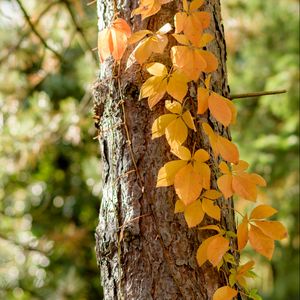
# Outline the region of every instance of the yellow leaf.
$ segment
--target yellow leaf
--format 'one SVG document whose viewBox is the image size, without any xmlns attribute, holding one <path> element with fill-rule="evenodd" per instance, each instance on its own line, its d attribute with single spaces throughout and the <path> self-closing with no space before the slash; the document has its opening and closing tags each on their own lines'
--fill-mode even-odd
<svg viewBox="0 0 300 300">
<path fill-rule="evenodd" d="M 197 200 L 187 206 L 184 211 L 184 216 L 189 228 L 194 227 L 201 223 L 204 217 L 204 214 L 201 203 L 199 200 Z"/>
<path fill-rule="evenodd" d="M 232 117 L 231 109 L 230 109 L 227 104 L 225 100 L 224 102 L 223 97 L 222 97 L 215 93 L 213 93 L 209 96 L 208 100 L 208 104 L 210 111 L 216 120 L 218 121 L 226 127 L 231 123 Z"/>
<path fill-rule="evenodd" d="M 186 21 L 187 15 L 185 12 L 179 12 L 177 13 L 176 13 L 174 17 L 175 31 L 176 34 L 182 32 L 184 28 L 184 25 Z M 174 37 L 176 38 L 175 35 Z M 180 40 L 179 42 L 181 43 Z M 182 36 L 184 36 L 183 34 Z"/>
<path fill-rule="evenodd" d="M 246 170 L 247 168 L 248 170 L 249 165 L 246 161 L 240 160 L 239 161 L 237 164 L 233 164 L 232 166 L 232 170 L 236 172 L 242 172 Z"/>
<path fill-rule="evenodd" d="M 265 179 L 259 175 L 254 173 L 250 173 L 252 174 L 249 174 L 249 178 L 252 182 L 253 183 L 257 185 L 265 187 L 267 185 Z"/>
<path fill-rule="evenodd" d="M 259 205 L 253 210 L 250 216 L 250 219 L 262 219 L 270 217 L 278 212 L 277 210 L 272 207 L 268 205 Z"/>
<path fill-rule="evenodd" d="M 229 241 L 225 238 L 219 235 L 217 236 L 214 237 L 214 238 L 209 244 L 207 248 L 207 254 L 208 260 L 213 264 L 211 265 L 216 266 L 221 262 L 224 255 L 229 249 Z"/>
<path fill-rule="evenodd" d="M 245 173 L 242 173 L 236 176 L 233 176 L 232 183 L 232 187 L 235 193 L 239 196 L 245 199 L 252 201 L 256 201 L 257 195 L 257 190 L 256 186 L 249 178 L 249 174 Z"/>
<path fill-rule="evenodd" d="M 230 174 L 230 170 L 227 164 L 223 161 L 219 164 L 220 171 L 224 174 Z"/>
<path fill-rule="evenodd" d="M 197 45 L 200 48 L 202 48 L 206 46 L 207 44 L 213 40 L 214 40 L 214 36 L 208 33 L 204 33 L 204 35 L 203 33 Z"/>
<path fill-rule="evenodd" d="M 208 152 L 203 149 L 200 149 L 196 151 L 193 157 L 193 159 L 201 163 L 206 161 L 209 160 L 210 156 L 209 156 Z"/>
<path fill-rule="evenodd" d="M 165 134 L 165 130 L 168 125 L 174 120 L 178 117 L 174 114 L 166 114 L 161 116 L 156 119 L 155 120 L 152 126 L 152 139 L 158 138 L 159 137 Z"/>
<path fill-rule="evenodd" d="M 152 43 L 151 38 L 147 38 L 143 40 L 139 42 L 139 43 L 136 47 L 133 52 L 133 55 L 138 63 L 141 64 L 148 60 L 148 59 L 151 55 L 153 51 L 152 50 L 153 46 Z M 130 64 L 128 61 L 127 65 L 127 68 L 129 68 L 134 62 L 130 61 Z M 130 59 L 131 61 L 131 56 Z"/>
<path fill-rule="evenodd" d="M 224 286 L 218 289 L 217 289 L 213 296 L 213 300 L 232 300 L 236 295 L 237 297 L 238 292 L 234 289 L 228 286 Z"/>
<path fill-rule="evenodd" d="M 157 187 L 164 187 L 169 186 L 174 184 L 174 180 L 175 176 L 181 168 L 183 168 L 187 163 L 186 161 L 180 160 L 174 160 L 176 161 L 171 161 L 166 163 L 159 171 L 157 181 Z"/>
<path fill-rule="evenodd" d="M 257 252 L 271 260 L 274 250 L 274 243 L 273 239 L 265 235 L 258 227 L 252 225 L 250 226 L 249 237 L 249 241 L 253 249 Z"/>
<path fill-rule="evenodd" d="M 190 150 L 186 147 L 180 145 L 180 146 L 175 147 L 171 149 L 171 152 L 175 155 L 182 160 L 187 161 L 189 161 L 191 159 L 191 155 Z"/>
<path fill-rule="evenodd" d="M 182 110 L 182 106 L 179 102 L 175 101 L 173 101 L 167 100 L 166 102 L 165 100 L 165 105 L 166 109 L 173 113 L 174 114 L 181 114 Z"/>
<path fill-rule="evenodd" d="M 196 129 L 193 118 L 189 110 L 187 110 L 187 112 L 186 110 L 184 114 L 183 112 L 182 118 L 187 126 L 191 129 L 195 131 L 196 133 Z"/>
<path fill-rule="evenodd" d="M 195 201 L 200 195 L 202 188 L 200 175 L 195 171 L 191 164 L 188 164 L 178 171 L 179 172 L 175 175 L 174 184 L 175 189 L 176 193 L 179 197 L 184 203 L 186 205 L 187 205 Z"/>
<path fill-rule="evenodd" d="M 188 45 L 186 46 L 190 45 L 190 43 L 188 39 L 185 35 L 181 34 L 176 34 L 176 33 L 172 35 L 177 41 L 179 43 L 183 45 Z"/>
<path fill-rule="evenodd" d="M 160 0 L 141 0 L 140 3 L 139 7 L 133 10 L 132 12 L 132 16 L 138 15 L 141 14 L 142 16 L 142 20 L 157 13 L 161 8 L 161 4 L 162 4 Z"/>
<path fill-rule="evenodd" d="M 190 5 L 189 10 L 192 11 L 199 9 L 204 3 L 204 0 L 195 0 L 191 2 Z"/>
<path fill-rule="evenodd" d="M 185 74 L 179 70 L 175 70 L 171 75 L 169 79 L 167 87 L 167 91 L 172 97 L 181 102 L 187 93 L 188 89 L 187 81 L 188 82 L 189 81 Z"/>
<path fill-rule="evenodd" d="M 185 124 L 181 118 L 177 118 L 169 123 L 165 130 L 166 138 L 171 148 L 177 145 L 180 145 L 184 143 L 188 135 L 188 130 Z"/>
<path fill-rule="evenodd" d="M 277 221 L 254 221 L 254 222 L 260 229 L 264 234 L 274 240 L 279 240 L 283 239 L 287 237 L 287 231 L 283 224 Z"/>
<path fill-rule="evenodd" d="M 231 197 L 233 195 L 232 182 L 232 175 L 230 174 L 226 174 L 224 175 L 223 175 L 217 179 L 217 183 L 218 187 L 226 199 Z"/>
<path fill-rule="evenodd" d="M 182 201 L 181 200 L 177 200 L 175 204 L 175 209 L 174 213 L 179 213 L 184 212 L 184 211 L 186 207 Z"/>
<path fill-rule="evenodd" d="M 130 44 L 133 44 L 138 42 L 142 39 L 148 34 L 152 34 L 153 33 L 149 30 L 141 30 L 137 32 L 135 32 L 133 33 L 128 40 L 129 45 Z"/>
<path fill-rule="evenodd" d="M 203 188 L 208 189 L 210 189 L 210 183 L 211 171 L 208 165 L 204 163 L 202 163 L 196 160 L 195 162 L 194 160 L 194 167 L 196 171 L 197 171 L 201 178 L 201 183 Z"/>
<path fill-rule="evenodd" d="M 203 197 L 210 199 L 215 200 L 221 197 L 222 195 L 221 193 L 215 190 L 208 190 L 203 193 Z"/>
<path fill-rule="evenodd" d="M 215 237 L 215 235 L 204 240 L 201 244 L 197 250 L 196 256 L 197 262 L 200 268 L 205 262 L 206 262 L 208 258 L 207 257 L 207 249 L 209 244 Z"/>
<path fill-rule="evenodd" d="M 215 206 L 213 201 L 206 198 L 203 198 L 202 203 L 202 207 L 205 213 L 211 217 L 219 221 L 220 221 L 221 211 L 220 213 L 220 209 L 216 204 Z"/>
<path fill-rule="evenodd" d="M 237 146 L 227 139 L 221 136 L 218 136 L 217 143 L 218 150 L 224 160 L 234 163 L 238 161 L 239 159 L 239 152 Z"/>
<path fill-rule="evenodd" d="M 206 112 L 208 108 L 208 102 L 209 94 L 209 90 L 199 86 L 197 94 L 198 108 L 197 112 L 198 114 L 202 114 Z"/>
<path fill-rule="evenodd" d="M 147 71 L 152 75 L 157 76 L 166 76 L 168 73 L 167 69 L 164 64 L 158 63 L 149 63 L 146 67 Z"/>
<path fill-rule="evenodd" d="M 203 72 L 209 73 L 213 72 L 217 70 L 219 64 L 217 59 L 215 55 L 212 53 L 208 51 L 204 50 L 198 50 L 199 55 L 203 58 L 206 63 L 206 67 L 203 70 Z"/>
<path fill-rule="evenodd" d="M 248 241 L 248 219 L 246 215 L 243 219 L 242 223 L 238 226 L 237 233 L 238 246 L 238 250 L 240 251 L 245 248 L 246 245 Z"/>
</svg>

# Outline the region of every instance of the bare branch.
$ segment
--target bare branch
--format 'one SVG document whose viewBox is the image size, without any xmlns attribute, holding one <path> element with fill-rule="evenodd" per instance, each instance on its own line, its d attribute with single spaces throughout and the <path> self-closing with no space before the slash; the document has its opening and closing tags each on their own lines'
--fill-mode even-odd
<svg viewBox="0 0 300 300">
<path fill-rule="evenodd" d="M 52 52 L 61 60 L 62 60 L 62 58 L 60 54 L 54 49 L 51 46 L 50 47 L 46 41 L 37 30 L 35 26 L 32 22 L 29 15 L 28 14 L 25 9 L 20 0 L 16 0 L 17 3 L 23 13 L 24 16 L 27 22 L 32 30 L 39 39 L 44 46 Z"/>
<path fill-rule="evenodd" d="M 234 99 L 249 98 L 254 97 L 258 97 L 268 95 L 282 94 L 287 92 L 287 90 L 280 90 L 276 91 L 268 91 L 256 92 L 241 94 L 232 95 L 228 98 L 232 100 Z"/>
</svg>

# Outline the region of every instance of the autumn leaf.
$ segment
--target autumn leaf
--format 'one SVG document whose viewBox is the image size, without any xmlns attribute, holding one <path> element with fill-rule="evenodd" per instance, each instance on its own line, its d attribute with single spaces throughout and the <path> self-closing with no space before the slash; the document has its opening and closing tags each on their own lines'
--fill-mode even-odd
<svg viewBox="0 0 300 300">
<path fill-rule="evenodd" d="M 112 55 L 115 60 L 120 60 L 122 57 L 127 47 L 128 43 L 128 39 L 131 35 L 131 29 L 125 20 L 121 18 L 116 18 L 112 23 L 110 27 L 104 29 L 98 33 L 98 51 L 100 63 L 103 63 L 108 57 Z"/>
<path fill-rule="evenodd" d="M 148 60 L 152 53 L 156 53 L 161 54 L 163 53 L 168 43 L 168 37 L 165 35 L 172 30 L 172 26 L 168 23 L 162 27 L 155 33 L 148 30 L 143 30 L 133 33 L 129 40 L 129 44 L 133 44 L 139 42 L 133 51 L 128 60 L 127 65 L 127 69 L 136 61 L 141 64 Z"/>
<path fill-rule="evenodd" d="M 199 168 L 200 165 L 204 164 L 209 158 L 209 154 L 205 150 L 201 149 L 197 150 L 193 156 L 192 155 L 189 149 L 183 146 L 178 145 L 171 149 L 172 153 L 181 159 L 175 161 L 166 163 L 159 171 L 157 182 L 157 186 L 168 186 L 174 184 L 175 189 L 176 193 L 186 206 L 187 205 L 195 201 L 200 195 L 203 188 L 203 183 L 210 181 L 210 174 L 204 173 L 199 173 L 199 169 L 204 169 L 203 167 Z"/>
<path fill-rule="evenodd" d="M 248 241 L 248 219 L 246 215 L 243 219 L 242 223 L 238 226 L 237 231 L 237 232 L 238 250 L 240 251 L 245 248 L 246 245 Z"/>
<path fill-rule="evenodd" d="M 196 226 L 201 223 L 204 217 L 204 212 L 202 208 L 202 204 L 201 204 L 200 200 L 197 200 L 187 206 L 186 207 L 184 211 L 184 216 L 189 228 L 191 228 Z"/>
<path fill-rule="evenodd" d="M 208 108 L 214 117 L 214 118 L 226 127 L 230 124 L 234 124 L 236 117 L 237 112 L 235 107 L 233 103 L 228 99 L 216 93 L 209 90 L 210 86 L 210 75 L 206 81 L 206 88 L 200 87 L 198 89 L 197 95 L 198 105 L 198 109 L 197 113 L 202 114 L 206 112 Z"/>
<path fill-rule="evenodd" d="M 274 240 L 281 240 L 287 237 L 287 233 L 286 229 L 283 225 L 283 224 L 277 221 L 268 221 L 262 220 L 264 221 L 254 221 L 255 225 L 267 236 Z"/>
<path fill-rule="evenodd" d="M 207 250 L 208 246 L 213 239 L 219 235 L 215 235 L 215 236 L 210 237 L 204 240 L 198 248 L 197 251 L 196 256 L 197 262 L 200 268 L 208 259 L 208 252 Z"/>
<path fill-rule="evenodd" d="M 203 198 L 202 201 L 202 207 L 204 212 L 211 217 L 219 221 L 220 221 L 221 212 L 219 207 L 216 205 L 215 205 L 214 201 L 210 200 L 206 198 Z"/>
<path fill-rule="evenodd" d="M 202 190 L 201 177 L 195 170 L 192 165 L 193 164 L 187 164 L 186 166 L 179 170 L 177 174 L 175 176 L 174 185 L 176 193 L 179 197 L 184 203 L 186 205 L 187 205 L 195 201 L 199 196 Z"/>
<path fill-rule="evenodd" d="M 201 38 L 201 35 L 204 29 L 208 28 L 210 23 L 210 14 L 207 12 L 201 12 L 197 10 L 205 3 L 201 0 L 195 0 L 188 4 L 185 0 L 184 7 L 184 11 L 176 13 L 174 18 L 175 28 L 175 32 L 178 33 L 183 32 L 186 37 L 196 45 L 198 44 Z"/>
<path fill-rule="evenodd" d="M 215 156 L 216 157 L 220 154 L 224 160 L 231 162 L 238 162 L 239 158 L 239 153 L 237 148 L 236 145 L 224 137 L 220 136 L 214 132 L 210 126 L 206 123 L 202 123 L 202 127 L 203 127 L 205 133 L 208 135 L 211 146 Z"/>
<path fill-rule="evenodd" d="M 172 97 L 181 102 L 185 96 L 187 92 L 188 88 L 187 84 L 189 80 L 180 70 L 176 70 L 169 74 L 166 67 L 160 63 L 151 63 L 147 65 L 147 71 L 153 76 L 147 79 L 142 86 L 140 91 L 140 95 L 139 99 L 148 98 L 148 103 L 151 110 L 164 96 L 167 91 Z"/>
<path fill-rule="evenodd" d="M 274 250 L 274 240 L 271 238 L 265 235 L 258 227 L 251 225 L 250 224 L 249 237 L 249 241 L 253 249 L 270 260 L 272 258 Z"/>
<path fill-rule="evenodd" d="M 139 7 L 133 10 L 132 12 L 132 16 L 139 15 L 139 13 L 142 17 L 142 20 L 155 14 L 160 10 L 162 5 L 170 2 L 174 0 L 141 0 L 140 3 Z"/>
<path fill-rule="evenodd" d="M 272 207 L 268 205 L 259 205 L 251 212 L 250 219 L 262 219 L 270 217 L 277 213 L 278 211 Z"/>
<path fill-rule="evenodd" d="M 179 46 L 173 46 L 171 49 L 171 56 L 172 62 L 175 68 L 182 70 L 190 80 L 194 80 L 195 81 L 199 79 L 201 71 L 207 73 L 212 72 L 216 70 L 218 66 L 218 62 L 216 57 L 211 52 L 197 48 L 191 45 L 181 45 Z"/>
<path fill-rule="evenodd" d="M 172 102 L 168 100 L 165 103 L 165 107 L 173 114 L 166 114 L 159 117 L 155 120 L 152 126 L 152 139 L 159 137 L 165 134 L 168 142 L 172 149 L 175 145 L 179 145 L 183 144 L 186 140 L 188 135 L 188 128 L 192 129 L 192 130 L 196 131 L 193 118 L 188 110 L 184 112 L 182 110 L 182 105 L 178 102 L 174 101 Z"/>
<path fill-rule="evenodd" d="M 217 181 L 218 186 L 221 191 L 224 195 L 225 199 L 231 197 L 234 193 L 243 198 L 252 201 L 256 201 L 257 195 L 257 185 L 263 186 L 267 185 L 266 184 L 265 180 L 260 176 L 256 174 L 252 173 L 246 173 L 245 171 L 249 165 L 245 162 L 241 160 L 236 164 L 232 168 L 232 172 L 223 165 L 227 165 L 223 162 L 220 163 L 220 171 L 226 174 L 219 177 Z"/>
<path fill-rule="evenodd" d="M 175 204 L 174 214 L 175 213 L 180 213 L 184 212 L 184 211 L 186 207 L 184 203 L 179 199 L 178 199 Z"/>
<path fill-rule="evenodd" d="M 234 289 L 228 286 L 224 286 L 218 289 L 217 289 L 213 296 L 213 300 L 232 300 L 236 295 L 237 297 L 238 292 Z"/>
<path fill-rule="evenodd" d="M 207 248 L 207 257 L 214 267 L 218 265 L 221 262 L 224 255 L 229 249 L 229 241 L 225 238 L 219 235 L 217 236 L 215 236 L 208 245 Z"/>
</svg>

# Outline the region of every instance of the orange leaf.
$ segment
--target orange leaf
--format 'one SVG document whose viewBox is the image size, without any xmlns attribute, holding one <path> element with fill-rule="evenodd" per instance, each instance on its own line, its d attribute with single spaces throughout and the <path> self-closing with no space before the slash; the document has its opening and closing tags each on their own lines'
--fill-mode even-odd
<svg viewBox="0 0 300 300">
<path fill-rule="evenodd" d="M 208 101 L 208 105 L 210 110 L 212 114 L 215 118 L 218 121 L 226 127 L 230 124 L 232 119 L 232 115 L 231 110 L 228 105 L 223 99 L 224 98 L 215 93 L 213 93 L 209 96 Z"/>
<path fill-rule="evenodd" d="M 221 211 L 220 213 L 220 209 L 216 204 L 215 206 L 213 201 L 206 198 L 203 198 L 202 203 L 202 207 L 205 213 L 211 217 L 219 221 L 220 221 Z"/>
<path fill-rule="evenodd" d="M 175 70 L 170 76 L 168 81 L 167 90 L 168 94 L 170 95 L 177 100 L 181 102 L 187 93 L 188 89 L 188 85 L 187 84 L 189 80 L 183 72 L 179 70 Z"/>
<path fill-rule="evenodd" d="M 231 197 L 233 194 L 234 193 L 232 187 L 232 175 L 230 174 L 227 174 L 223 175 L 217 179 L 217 183 L 218 187 L 226 199 Z"/>
<path fill-rule="evenodd" d="M 124 19 L 118 18 L 112 22 L 111 27 L 104 29 L 98 33 L 98 51 L 101 64 L 111 55 L 112 55 L 115 60 L 120 60 L 122 57 L 127 47 L 128 43 L 128 39 L 131 34 L 131 29 L 127 22 Z"/>
<path fill-rule="evenodd" d="M 181 168 L 183 168 L 187 163 L 186 161 L 180 160 L 174 160 L 176 161 L 171 161 L 166 163 L 159 171 L 157 180 L 157 184 L 156 187 L 166 187 L 174 184 L 174 180 L 175 176 Z"/>
<path fill-rule="evenodd" d="M 217 289 L 213 296 L 213 300 L 232 300 L 236 295 L 237 297 L 238 292 L 234 289 L 228 286 L 224 286 L 218 289 Z"/>
<path fill-rule="evenodd" d="M 209 244 L 207 248 L 207 255 L 208 259 L 212 264 L 213 266 L 217 266 L 221 261 L 224 255 L 229 249 L 229 241 L 225 238 L 219 235 L 217 236 L 214 237 L 214 238 Z"/>
<path fill-rule="evenodd" d="M 283 239 L 287 237 L 287 231 L 283 224 L 277 221 L 254 221 L 255 223 L 265 235 L 269 237 L 274 240 L 279 240 Z"/>
<path fill-rule="evenodd" d="M 186 207 L 184 211 L 184 216 L 189 228 L 194 227 L 201 223 L 204 217 L 204 214 L 201 203 L 199 200 L 197 200 L 187 206 Z"/>
<path fill-rule="evenodd" d="M 209 199 L 215 200 L 221 197 L 222 195 L 221 193 L 215 190 L 208 190 L 204 192 L 202 196 Z"/>
<path fill-rule="evenodd" d="M 272 207 L 268 205 L 259 205 L 253 210 L 250 216 L 250 219 L 262 219 L 270 217 L 278 212 L 277 210 Z"/>
<path fill-rule="evenodd" d="M 187 126 L 191 129 L 195 131 L 195 132 L 197 131 L 195 126 L 193 118 L 190 112 L 191 111 L 186 111 L 182 116 L 182 118 Z"/>
<path fill-rule="evenodd" d="M 174 213 L 177 213 L 184 212 L 184 211 L 186 207 L 182 201 L 181 200 L 177 200 L 175 204 L 175 208 Z"/>
<path fill-rule="evenodd" d="M 239 196 L 245 199 L 252 201 L 256 201 L 257 195 L 257 190 L 256 186 L 251 180 L 249 177 L 249 174 L 245 173 L 241 173 L 241 174 L 234 176 L 233 175 L 232 183 L 232 187 L 235 193 Z"/>
<path fill-rule="evenodd" d="M 195 201 L 199 196 L 201 192 L 202 188 L 201 181 L 201 177 L 194 169 L 191 164 L 189 164 L 180 169 L 180 170 L 175 176 L 174 185 L 176 193 L 179 197 L 184 203 L 186 205 L 187 205 Z"/>
<path fill-rule="evenodd" d="M 274 243 L 273 239 L 265 235 L 258 227 L 252 225 L 250 226 L 249 237 L 249 241 L 253 249 L 256 251 L 269 259 L 271 259 L 273 255 L 274 249 Z"/>
<path fill-rule="evenodd" d="M 196 160 L 195 162 L 194 160 L 194 167 L 197 172 L 200 176 L 201 177 L 201 181 L 202 187 L 206 189 L 210 189 L 210 185 L 211 171 L 209 167 L 206 163 L 202 163 Z"/>
<path fill-rule="evenodd" d="M 209 94 L 209 90 L 202 87 L 199 87 L 197 92 L 198 108 L 197 112 L 198 114 L 202 114 L 205 113 L 208 108 L 208 102 Z"/>
<path fill-rule="evenodd" d="M 216 236 L 217 235 L 210 237 L 209 238 L 204 240 L 201 244 L 197 250 L 196 256 L 197 262 L 200 268 L 208 259 L 207 254 L 207 249 L 209 244 Z"/>
<path fill-rule="evenodd" d="M 227 139 L 221 136 L 218 136 L 217 143 L 218 150 L 224 160 L 234 163 L 238 161 L 239 159 L 239 152 L 237 146 Z"/>
<path fill-rule="evenodd" d="M 177 118 L 169 123 L 165 130 L 166 138 L 171 148 L 177 145 L 180 145 L 184 143 L 188 135 L 188 131 L 187 127 L 183 121 L 179 116 L 178 118 Z"/>
<path fill-rule="evenodd" d="M 141 14 L 142 16 L 142 20 L 155 14 L 160 10 L 162 5 L 172 1 L 173 0 L 141 0 L 140 2 L 140 6 L 132 11 L 132 16 Z"/>
<path fill-rule="evenodd" d="M 246 215 L 243 219 L 242 223 L 238 226 L 237 233 L 238 246 L 238 250 L 240 251 L 245 248 L 246 245 L 248 241 L 248 219 Z"/>
</svg>

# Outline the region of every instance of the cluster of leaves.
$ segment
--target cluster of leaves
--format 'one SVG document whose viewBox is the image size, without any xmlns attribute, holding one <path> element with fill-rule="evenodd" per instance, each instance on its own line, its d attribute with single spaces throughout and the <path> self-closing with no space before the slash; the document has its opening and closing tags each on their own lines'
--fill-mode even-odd
<svg viewBox="0 0 300 300">
<path fill-rule="evenodd" d="M 257 186 L 266 186 L 265 180 L 256 173 L 247 173 L 248 163 L 239 159 L 239 152 L 237 146 L 225 137 L 215 132 L 208 123 L 202 122 L 202 128 L 210 142 L 214 158 L 222 160 L 219 167 L 219 173 L 217 183 L 219 191 L 211 189 L 211 172 L 208 162 L 211 158 L 207 150 L 201 149 L 191 151 L 183 145 L 186 141 L 189 129 L 196 131 L 201 129 L 196 127 L 192 116 L 189 110 L 185 108 L 185 98 L 188 94 L 190 81 L 198 85 L 198 114 L 202 116 L 207 110 L 225 128 L 236 122 L 237 110 L 232 102 L 210 89 L 210 83 L 211 73 L 218 69 L 218 61 L 214 54 L 206 49 L 207 45 L 212 42 L 214 38 L 212 34 L 205 32 L 210 27 L 210 14 L 199 10 L 204 5 L 204 0 L 195 0 L 191 2 L 182 0 L 182 10 L 174 16 L 175 33 L 171 35 L 179 44 L 172 47 L 170 54 L 172 65 L 170 71 L 164 64 L 157 62 L 146 64 L 146 70 L 152 75 L 143 83 L 140 93 L 140 99 L 147 98 L 150 110 L 168 94 L 173 100 L 167 100 L 165 104 L 167 109 L 171 113 L 159 117 L 155 120 L 152 129 L 152 137 L 157 138 L 165 135 L 172 153 L 180 159 L 168 162 L 158 171 L 157 187 L 165 187 L 173 185 L 178 198 L 175 207 L 175 213 L 182 212 L 189 227 L 194 227 L 200 225 L 204 218 L 205 214 L 218 221 L 220 225 L 207 225 L 198 229 L 215 229 L 218 233 L 204 240 L 197 251 L 197 261 L 200 267 L 207 261 L 219 269 L 226 263 L 230 263 L 229 285 L 219 288 L 213 296 L 214 300 L 229 300 L 233 298 L 239 293 L 245 294 L 252 299 L 260 299 L 255 290 L 249 290 L 245 278 L 253 276 L 252 269 L 254 262 L 250 261 L 239 267 L 232 253 L 237 250 L 241 253 L 249 240 L 253 249 L 269 259 L 273 258 L 274 240 L 280 240 L 286 237 L 287 233 L 281 222 L 261 220 L 272 215 L 277 211 L 270 206 L 259 205 L 251 212 L 249 220 L 246 214 L 236 233 L 224 230 L 220 223 L 220 218 L 223 208 L 218 200 L 222 197 L 226 200 L 234 195 L 250 201 L 257 202 Z M 119 35 L 119 42 L 113 43 L 102 38 L 107 29 L 99 32 L 99 44 L 102 49 L 110 49 L 106 55 L 112 54 L 115 59 L 115 53 L 123 52 L 127 44 L 139 42 L 129 59 L 128 68 L 136 61 L 141 64 L 145 63 L 152 53 L 163 53 L 168 41 L 168 35 L 172 28 L 171 24 L 165 24 L 156 34 L 145 29 L 128 36 L 127 25 L 123 19 L 123 26 L 117 30 L 124 33 Z M 169 1 L 142 0 L 139 7 L 132 14 L 141 14 L 143 19 L 155 14 L 160 10 L 161 5 Z M 232 241 L 237 237 L 239 248 L 234 250 Z M 115 22 L 120 23 L 119 18 L 112 22 L 111 30 L 115 30 Z M 239 285 L 244 288 L 244 292 L 239 290 Z M 100 58 L 103 50 L 99 49 Z"/>
</svg>

